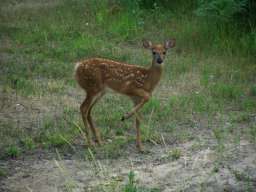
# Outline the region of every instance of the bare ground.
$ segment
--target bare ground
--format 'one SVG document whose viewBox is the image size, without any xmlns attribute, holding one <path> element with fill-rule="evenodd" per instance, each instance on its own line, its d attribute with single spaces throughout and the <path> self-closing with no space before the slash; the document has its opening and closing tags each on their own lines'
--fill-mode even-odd
<svg viewBox="0 0 256 192">
<path fill-rule="evenodd" d="M 8 168 L 10 172 L 9 176 L 0 181 L 1 191 L 9 191 L 13 192 L 24 191 L 35 191 L 39 192 L 60 191 L 119 191 L 121 185 L 127 182 L 127 175 L 132 170 L 135 174 L 138 185 L 150 188 L 156 188 L 163 192 L 180 191 L 256 191 L 256 147 L 243 139 L 239 144 L 225 144 L 225 154 L 216 153 L 216 143 L 212 140 L 206 140 L 200 141 L 201 145 L 194 141 L 179 144 L 147 146 L 148 152 L 144 154 L 140 154 L 132 147 L 128 147 L 125 155 L 116 159 L 104 159 L 86 160 L 73 156 L 64 158 L 39 152 L 35 154 L 26 156 L 18 160 L 10 160 L 5 162 L 1 162 L 1 166 Z M 171 158 L 169 154 L 173 148 L 181 150 L 181 157 L 177 160 Z"/>
</svg>

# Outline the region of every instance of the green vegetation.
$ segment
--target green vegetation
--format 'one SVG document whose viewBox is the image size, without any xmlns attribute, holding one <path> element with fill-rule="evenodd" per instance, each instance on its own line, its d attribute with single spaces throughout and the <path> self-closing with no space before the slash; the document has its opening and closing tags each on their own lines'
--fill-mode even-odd
<svg viewBox="0 0 256 192">
<path fill-rule="evenodd" d="M 256 143 L 256 5 L 254 0 L 93 0 L 46 0 L 42 1 L 22 0 L 1 0 L 0 17 L 0 160 L 19 159 L 38 150 L 58 152 L 56 165 L 66 180 L 64 185 L 65 191 L 72 191 L 77 187 L 74 178 L 70 175 L 61 158 L 65 155 L 81 155 L 84 160 L 93 166 L 81 169 L 92 170 L 99 180 L 107 178 L 105 182 L 95 184 L 98 188 L 94 191 L 157 192 L 161 190 L 145 188 L 137 181 L 135 172 L 131 171 L 128 175 L 108 175 L 101 159 L 107 160 L 111 165 L 111 160 L 119 158 L 121 167 L 124 159 L 139 159 L 124 166 L 124 169 L 145 162 L 153 166 L 163 162 L 174 166 L 185 162 L 184 169 L 190 174 L 189 166 L 197 172 L 197 164 L 201 163 L 199 158 L 186 162 L 187 157 L 204 157 L 207 164 L 202 163 L 204 168 L 213 165 L 211 174 L 222 174 L 223 169 L 228 167 L 237 182 L 246 182 L 245 191 L 253 191 L 254 183 L 253 176 L 240 169 L 231 171 L 231 157 L 238 163 L 242 154 L 251 153 L 243 148 L 247 143 Z M 132 107 L 132 103 L 125 97 L 110 93 L 103 97 L 92 112 L 95 123 L 99 128 L 104 142 L 102 146 L 87 148 L 79 108 L 85 96 L 84 92 L 78 88 L 73 76 L 74 63 L 81 59 L 92 57 L 102 57 L 147 67 L 151 61 L 151 52 L 142 48 L 141 42 L 144 38 L 160 43 L 169 38 L 176 38 L 177 46 L 166 55 L 164 74 L 150 101 L 142 109 L 143 118 L 141 126 L 143 144 L 150 153 L 137 154 L 135 147 L 135 130 L 132 119 L 124 122 L 120 121 L 121 116 Z M 0 169 L 0 179 L 6 177 L 11 171 L 4 167 Z M 208 183 L 201 181 L 202 192 Z M 181 180 L 185 187 L 191 181 Z M 159 151 L 154 150 L 151 146 L 159 146 Z M 180 147 L 183 143 L 185 148 Z"/>
<path fill-rule="evenodd" d="M 84 138 L 81 132 L 83 125 L 79 110 L 79 106 L 85 96 L 82 90 L 78 89 L 73 77 L 73 72 L 74 63 L 81 59 L 95 56 L 108 58 L 143 66 L 150 66 L 151 54 L 141 48 L 141 40 L 146 37 L 154 42 L 162 42 L 168 38 L 176 38 L 177 47 L 169 52 L 166 60 L 164 75 L 161 83 L 151 99 L 143 109 L 144 118 L 142 126 L 142 137 L 145 145 L 165 144 L 162 138 L 163 134 L 171 140 L 182 142 L 194 139 L 201 130 L 210 130 L 218 145 L 218 151 L 223 151 L 225 139 L 238 140 L 242 137 L 248 138 L 254 143 L 256 139 L 255 123 L 256 101 L 256 82 L 255 78 L 256 70 L 256 41 L 255 2 L 251 0 L 201 0 L 195 1 L 133 0 L 129 1 L 121 0 L 103 0 L 99 3 L 95 0 L 53 1 L 35 2 L 31 1 L 30 6 L 24 6 L 23 1 L 13 0 L 9 1 L 5 0 L 1 3 L 3 8 L 0 13 L 0 60 L 1 64 L 0 87 L 1 106 L 0 127 L 0 152 L 4 152 L 9 157 L 17 157 L 24 151 L 35 150 L 40 147 L 49 148 L 75 148 L 80 145 L 84 145 Z M 120 116 L 133 106 L 125 97 L 109 94 L 102 99 L 93 112 L 93 116 L 100 130 L 105 143 L 102 147 L 97 148 L 94 152 L 109 158 L 115 158 L 121 155 L 135 139 L 133 124 L 131 120 L 120 123 Z M 174 150 L 169 154 L 174 159 L 179 159 L 182 153 L 178 150 Z"/>
<path fill-rule="evenodd" d="M 128 175 L 128 182 L 124 187 L 124 188 L 123 192 L 158 192 L 161 190 L 155 189 L 147 189 L 139 187 L 136 184 L 135 177 L 135 173 L 132 171 L 130 171 Z"/>
<path fill-rule="evenodd" d="M 20 154 L 21 153 L 20 148 L 14 145 L 10 145 L 12 146 L 7 147 L 5 153 L 7 157 L 13 158 L 17 158 Z"/>
<path fill-rule="evenodd" d="M 137 187 L 135 183 L 135 176 L 134 172 L 130 171 L 130 173 L 128 175 L 128 182 L 125 187 L 124 191 L 127 192 L 137 192 Z"/>
<path fill-rule="evenodd" d="M 24 146 L 26 150 L 32 150 L 36 147 L 34 142 L 32 138 L 26 137 L 28 138 L 25 138 L 21 141 Z"/>
<path fill-rule="evenodd" d="M 245 191 L 252 192 L 254 188 L 253 183 L 254 181 L 247 175 L 237 170 L 233 170 L 232 172 L 238 181 L 246 181 Z"/>
<path fill-rule="evenodd" d="M 5 177 L 7 174 L 5 169 L 2 169 L 0 166 L 0 178 L 3 177 Z"/>
<path fill-rule="evenodd" d="M 181 156 L 181 150 L 179 149 L 173 149 L 173 150 L 169 152 L 169 156 L 170 156 L 172 160 L 178 160 Z"/>
</svg>

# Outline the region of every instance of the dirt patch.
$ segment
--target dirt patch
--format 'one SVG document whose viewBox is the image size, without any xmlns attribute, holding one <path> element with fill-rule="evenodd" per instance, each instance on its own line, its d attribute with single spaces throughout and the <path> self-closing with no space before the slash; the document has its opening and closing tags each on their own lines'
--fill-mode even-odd
<svg viewBox="0 0 256 192">
<path fill-rule="evenodd" d="M 138 185 L 157 188 L 164 192 L 179 191 L 242 191 L 246 190 L 250 191 L 254 191 L 256 184 L 256 151 L 255 146 L 243 140 L 240 145 L 227 147 L 224 155 L 220 161 L 219 156 L 210 146 L 196 150 L 192 147 L 195 143 L 191 142 L 178 145 L 177 147 L 182 153 L 181 157 L 177 160 L 168 159 L 168 151 L 172 150 L 174 146 L 166 146 L 164 147 L 159 145 L 152 148 L 148 154 L 139 154 L 134 151 L 127 158 L 121 157 L 117 159 L 106 159 L 91 161 L 79 159 L 69 159 L 65 160 L 61 159 L 39 160 L 20 160 L 12 163 L 12 167 L 15 169 L 15 173 L 1 181 L 2 187 L 2 191 L 36 191 L 40 192 L 53 191 L 66 191 L 71 188 L 74 191 L 98 191 L 100 186 L 103 187 L 115 183 L 118 187 L 126 182 L 127 176 L 130 171 L 134 171 Z M 10 163 L 4 166 L 10 166 Z"/>
</svg>

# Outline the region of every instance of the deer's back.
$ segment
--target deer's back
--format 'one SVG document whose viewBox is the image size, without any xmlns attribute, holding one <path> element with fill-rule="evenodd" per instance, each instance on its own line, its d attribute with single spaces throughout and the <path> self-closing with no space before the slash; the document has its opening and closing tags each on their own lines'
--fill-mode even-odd
<svg viewBox="0 0 256 192">
<path fill-rule="evenodd" d="M 98 86 L 102 87 L 106 86 L 114 90 L 122 93 L 134 87 L 143 87 L 145 81 L 148 77 L 147 69 L 135 65 L 131 65 L 111 60 L 99 58 L 93 58 L 91 59 L 84 60 L 77 63 L 75 69 L 75 75 L 78 82 L 81 87 L 87 90 L 92 87 Z"/>
</svg>

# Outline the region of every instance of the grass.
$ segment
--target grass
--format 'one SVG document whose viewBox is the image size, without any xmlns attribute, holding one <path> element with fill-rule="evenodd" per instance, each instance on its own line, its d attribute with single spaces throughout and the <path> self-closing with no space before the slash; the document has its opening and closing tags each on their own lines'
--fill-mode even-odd
<svg viewBox="0 0 256 192">
<path fill-rule="evenodd" d="M 175 37 L 177 42 L 177 48 L 170 51 L 166 59 L 164 75 L 161 83 L 154 93 L 151 100 L 143 107 L 142 137 L 144 143 L 161 144 L 161 134 L 166 134 L 167 139 L 173 139 L 182 142 L 193 140 L 201 130 L 210 130 L 218 145 L 217 151 L 223 152 L 225 139 L 234 136 L 235 138 L 246 137 L 255 142 L 256 134 L 254 122 L 256 109 L 255 62 L 255 57 L 252 53 L 254 46 L 251 42 L 255 34 L 252 29 L 251 35 L 236 32 L 237 28 L 231 24 L 224 26 L 213 26 L 195 15 L 190 13 L 182 14 L 174 10 L 168 11 L 156 6 L 153 10 L 142 9 L 136 4 L 123 1 L 119 4 L 112 4 L 105 0 L 98 4 L 93 0 L 61 1 L 45 2 L 38 5 L 31 3 L 31 7 L 22 6 L 19 1 L 13 0 L 17 3 L 14 10 L 7 0 L 2 3 L 7 8 L 1 10 L 0 38 L 1 70 L 0 81 L 2 114 L 0 124 L 0 152 L 4 152 L 10 158 L 19 157 L 23 151 L 33 151 L 42 146 L 46 149 L 55 148 L 72 148 L 85 141 L 78 127 L 84 128 L 79 112 L 79 106 L 85 96 L 82 90 L 78 89 L 73 77 L 73 63 L 81 59 L 95 56 L 108 58 L 143 66 L 150 66 L 151 56 L 149 52 L 142 49 L 141 40 L 147 38 L 155 42 L 162 42 L 167 38 Z M 131 108 L 132 104 L 127 98 L 111 93 L 103 98 L 96 106 L 93 112 L 93 116 L 106 144 L 93 152 L 104 158 L 116 158 L 123 155 L 125 147 L 135 143 L 135 131 L 132 121 L 120 122 L 121 116 Z M 129 175 L 129 183 L 126 191 L 142 191 L 134 186 L 133 177 Z M 182 153 L 177 149 L 170 152 L 171 159 L 179 159 Z M 225 131 L 225 121 L 230 122 L 229 133 Z M 241 125 L 245 125 L 246 132 L 239 131 Z M 22 104 L 22 109 L 16 109 L 17 104 Z M 207 124 L 200 126 L 205 120 Z M 248 46 L 252 47 L 248 52 Z"/>
<path fill-rule="evenodd" d="M 181 156 L 181 150 L 179 149 L 172 149 L 174 150 L 170 151 L 168 155 L 170 156 L 172 160 L 178 160 Z"/>
<path fill-rule="evenodd" d="M 85 96 L 84 92 L 78 88 L 73 76 L 73 63 L 81 59 L 91 57 L 102 57 L 143 66 L 150 66 L 151 53 L 142 49 L 141 40 L 146 38 L 156 42 L 162 42 L 168 38 L 176 38 L 177 46 L 167 54 L 164 72 L 161 82 L 153 94 L 151 99 L 142 109 L 143 119 L 141 125 L 143 143 L 147 149 L 154 145 L 164 145 L 166 152 L 161 160 L 174 162 L 186 156 L 186 151 L 172 146 L 198 139 L 204 134 L 216 142 L 213 147 L 209 145 L 216 153 L 216 162 L 212 172 L 216 173 L 221 171 L 226 157 L 226 144 L 232 142 L 239 146 L 240 140 L 245 139 L 255 144 L 256 140 L 256 128 L 255 124 L 256 102 L 255 28 L 248 32 L 242 32 L 234 23 L 215 25 L 197 16 L 189 11 L 191 4 L 184 5 L 175 1 L 171 9 L 165 9 L 155 4 L 153 9 L 144 9 L 133 1 L 111 1 L 103 0 L 98 4 L 96 0 L 54 1 L 33 2 L 28 1 L 4 0 L 0 13 L 0 114 L 0 159 L 17 159 L 36 150 L 54 151 L 55 148 L 59 150 L 56 164 L 67 179 L 64 187 L 68 192 L 76 188 L 76 182 L 61 163 L 62 153 L 82 154 L 83 160 L 92 162 L 95 173 L 101 176 L 106 174 L 97 159 L 113 159 L 129 157 L 131 151 L 135 152 L 135 131 L 133 119 L 120 123 L 120 117 L 133 106 L 128 98 L 112 93 L 104 96 L 93 110 L 93 117 L 105 142 L 103 146 L 89 149 L 85 145 L 85 140 L 79 107 Z M 99 186 L 99 191 L 148 192 L 158 192 L 160 189 L 151 189 L 141 185 L 136 179 L 135 172 L 131 171 L 124 183 L 112 178 L 107 186 Z M 242 172 L 234 171 L 234 175 L 238 181 L 244 181 L 248 183 L 247 191 L 252 191 L 253 186 L 249 176 Z M 193 147 L 196 154 L 205 144 L 199 143 Z M 0 178 L 7 176 L 8 170 L 0 168 Z M 172 145 L 171 151 L 165 146 Z"/>
<path fill-rule="evenodd" d="M 135 177 L 135 173 L 132 171 L 130 171 L 128 175 L 128 182 L 124 187 L 123 192 L 157 192 L 161 190 L 158 189 L 149 189 L 138 187 L 136 184 Z"/>
<path fill-rule="evenodd" d="M 26 137 L 28 138 L 24 138 L 22 141 L 22 145 L 23 144 L 25 149 L 28 150 L 32 150 L 36 148 L 36 146 L 34 140 L 32 138 Z"/>
<path fill-rule="evenodd" d="M 246 182 L 245 187 L 245 191 L 251 192 L 251 190 L 252 192 L 254 187 L 253 184 L 254 181 L 249 177 L 251 176 L 249 176 L 244 173 L 237 170 L 232 170 L 232 172 L 238 181 L 244 181 Z"/>
<path fill-rule="evenodd" d="M 0 178 L 6 177 L 7 175 L 7 173 L 5 169 L 1 168 L 0 169 Z"/>
<path fill-rule="evenodd" d="M 20 155 L 21 151 L 19 147 L 14 145 L 10 145 L 12 146 L 7 147 L 5 152 L 6 156 L 12 158 L 16 158 Z"/>
</svg>

